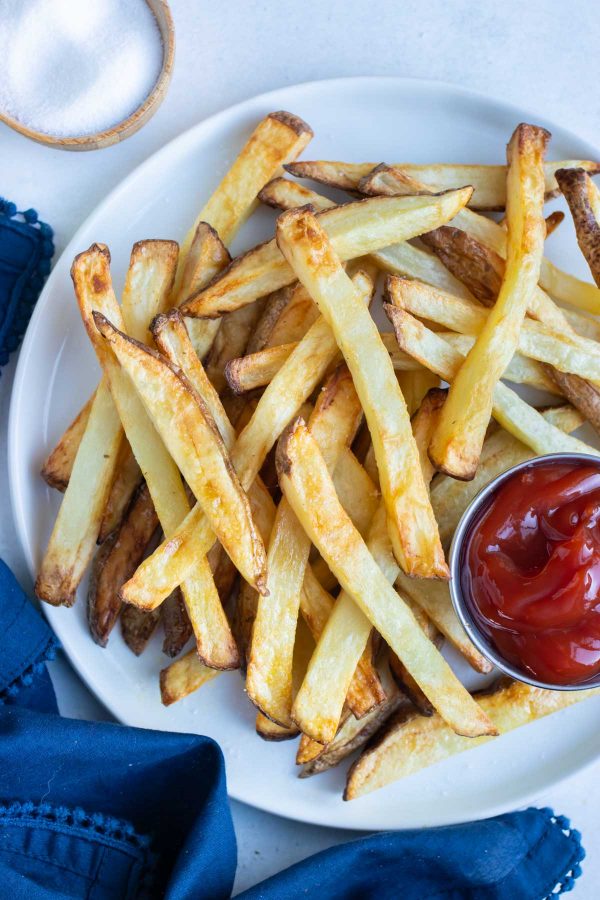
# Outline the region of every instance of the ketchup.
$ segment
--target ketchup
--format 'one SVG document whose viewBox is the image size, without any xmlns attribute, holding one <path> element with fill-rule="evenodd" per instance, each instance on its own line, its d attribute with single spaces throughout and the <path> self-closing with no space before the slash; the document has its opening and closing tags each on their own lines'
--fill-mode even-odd
<svg viewBox="0 0 600 900">
<path fill-rule="evenodd" d="M 555 461 L 534 464 L 513 474 L 491 497 L 472 524 L 461 552 L 461 588 L 476 625 L 503 658 L 519 669 L 546 683 L 569 684 L 584 682 L 600 671 L 600 463 Z"/>
</svg>

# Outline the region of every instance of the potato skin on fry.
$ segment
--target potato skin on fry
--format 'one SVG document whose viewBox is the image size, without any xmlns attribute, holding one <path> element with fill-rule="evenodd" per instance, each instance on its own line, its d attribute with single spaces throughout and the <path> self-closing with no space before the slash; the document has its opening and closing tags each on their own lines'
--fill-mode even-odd
<svg viewBox="0 0 600 900">
<path fill-rule="evenodd" d="M 597 190 L 586 171 L 577 167 L 576 169 L 561 169 L 556 172 L 556 178 L 561 191 L 569 206 L 574 222 L 578 243 L 583 254 L 587 261 L 596 284 L 600 287 L 600 223 L 597 217 L 598 212 L 594 210 L 592 198 L 597 199 Z"/>
<path fill-rule="evenodd" d="M 111 631 L 120 613 L 122 604 L 119 595 L 120 588 L 133 573 L 143 558 L 147 548 L 159 524 L 148 489 L 144 483 L 133 497 L 130 506 L 120 527 L 106 540 L 97 553 L 93 564 L 88 594 L 88 622 L 91 634 L 95 642 L 102 646 L 106 646 Z"/>
</svg>

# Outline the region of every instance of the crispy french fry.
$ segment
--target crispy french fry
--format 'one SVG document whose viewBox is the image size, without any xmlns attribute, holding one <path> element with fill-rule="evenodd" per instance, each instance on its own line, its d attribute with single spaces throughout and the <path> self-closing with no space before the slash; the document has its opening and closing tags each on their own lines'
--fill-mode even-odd
<svg viewBox="0 0 600 900">
<path fill-rule="evenodd" d="M 178 269 L 174 293 L 181 303 L 185 289 L 183 282 L 186 261 L 199 222 L 206 222 L 217 232 L 224 243 L 229 244 L 241 226 L 253 210 L 260 190 L 270 179 L 279 173 L 282 165 L 295 159 L 311 140 L 313 133 L 309 126 L 300 118 L 286 111 L 269 113 L 256 127 L 233 164 L 197 217 L 196 221 L 182 243 L 180 264 Z"/>
<path fill-rule="evenodd" d="M 119 418 L 106 382 L 102 380 L 96 392 L 84 434 L 79 447 L 69 482 L 35 584 L 35 596 L 53 605 L 72 605 L 75 600 L 75 593 L 92 555 L 101 524 L 104 510 L 111 486 L 123 435 Z"/>
<path fill-rule="evenodd" d="M 162 612 L 162 621 L 164 632 L 163 653 L 171 657 L 177 657 L 193 634 L 193 628 L 189 618 L 181 591 L 178 589 L 164 601 Z"/>
<path fill-rule="evenodd" d="M 144 610 L 124 604 L 120 617 L 121 632 L 125 643 L 137 657 L 144 651 L 156 629 L 163 613 L 160 608 L 152 610 Z"/>
<path fill-rule="evenodd" d="M 600 192 L 585 170 L 580 168 L 573 169 L 561 169 L 557 171 L 556 178 L 560 188 L 568 204 L 573 218 L 578 242 L 581 250 L 588 264 L 595 282 L 600 287 Z M 590 311 L 599 312 L 595 309 Z"/>
<path fill-rule="evenodd" d="M 57 444 L 45 460 L 41 470 L 42 477 L 48 485 L 62 492 L 66 490 L 71 474 L 75 458 L 80 444 L 86 429 L 88 420 L 94 397 L 93 395 L 83 407 L 65 431 Z"/>
<path fill-rule="evenodd" d="M 337 500 L 332 482 L 314 439 L 302 421 L 298 419 L 282 438 L 278 446 L 277 462 L 282 490 L 313 541 L 344 587 L 393 650 L 400 657 L 423 691 L 450 726 L 465 735 L 490 734 L 496 733 L 492 723 L 467 693 L 443 658 L 422 631 L 409 609 L 396 594 Z"/>
<path fill-rule="evenodd" d="M 490 314 L 486 309 L 472 302 L 443 293 L 426 285 L 392 276 L 386 282 L 387 295 L 394 304 L 402 307 L 415 316 L 435 322 L 460 333 L 477 335 L 481 332 Z M 518 350 L 525 356 L 551 365 L 561 371 L 600 381 L 600 344 L 574 334 L 557 334 L 539 322 L 531 319 L 524 319 L 518 339 Z"/>
<path fill-rule="evenodd" d="M 256 324 L 244 350 L 245 355 L 251 354 L 268 346 L 273 332 L 290 301 L 295 291 L 295 286 L 291 285 L 277 291 L 265 298 L 262 314 Z M 319 314 L 315 309 L 315 318 Z M 230 359 L 235 358 L 230 355 Z"/>
<path fill-rule="evenodd" d="M 506 181 L 507 167 L 500 165 L 475 165 L 394 163 L 394 168 L 400 169 L 411 177 L 429 185 L 434 185 L 439 189 L 453 189 L 466 184 L 473 185 L 474 191 L 468 205 L 473 209 L 486 210 L 504 210 L 507 198 Z M 289 164 L 284 167 L 289 174 L 350 191 L 358 190 L 360 181 L 371 173 L 378 163 L 353 163 L 322 161 L 303 161 Z M 549 199 L 559 193 L 555 175 L 557 169 L 582 168 L 595 175 L 600 169 L 600 164 L 590 161 L 567 160 L 544 163 L 545 189 L 545 198 Z"/>
<path fill-rule="evenodd" d="M 295 632 L 302 587 L 311 545 L 309 538 L 284 497 L 278 507 L 268 551 L 267 597 L 259 601 L 253 629 L 246 684 L 246 689 L 250 698 L 261 711 L 278 724 L 287 727 L 291 726 L 292 684 L 292 664 Z M 333 374 L 320 394 L 309 422 L 309 426 L 331 471 L 336 467 L 343 448 L 351 442 L 362 417 L 362 410 L 348 369 L 344 366 Z"/>
<path fill-rule="evenodd" d="M 519 334 L 531 295 L 538 280 L 545 235 L 543 219 L 544 180 L 542 163 L 549 136 L 543 129 L 521 124 L 515 131 L 508 146 L 507 203 L 508 244 L 506 269 L 499 295 L 472 349 L 456 373 L 429 449 L 430 457 L 437 469 L 467 481 L 474 476 L 492 409 L 494 386 L 499 380 L 518 346 Z"/>
<path fill-rule="evenodd" d="M 142 485 L 132 500 L 130 506 L 119 527 L 98 550 L 93 564 L 88 593 L 87 615 L 90 632 L 95 642 L 102 646 L 106 646 L 109 636 L 121 610 L 122 605 L 119 594 L 121 586 L 135 570 L 141 561 L 159 524 L 147 486 Z"/>
<path fill-rule="evenodd" d="M 435 473 L 428 456 L 427 449 L 431 437 L 435 430 L 441 409 L 447 397 L 447 390 L 432 386 L 427 392 L 411 420 L 411 427 L 419 455 L 420 464 L 425 482 L 428 486 Z"/>
<path fill-rule="evenodd" d="M 319 383 L 338 352 L 335 340 L 327 323 L 320 317 L 313 325 L 264 392 L 250 419 L 241 432 L 232 453 L 232 462 L 244 487 L 248 487 L 255 479 L 269 451 L 292 417 Z M 135 603 L 155 606 L 180 583 L 199 554 L 208 552 L 212 543 L 212 536 L 205 523 L 201 508 L 197 506 L 190 513 L 175 534 L 145 561 L 123 589 L 123 599 L 136 598 Z M 361 271 L 353 278 L 365 303 L 371 299 L 374 282 Z"/>
<path fill-rule="evenodd" d="M 97 541 L 100 545 L 119 525 L 136 490 L 143 480 L 142 473 L 127 441 L 122 441 L 116 466 L 116 473 L 106 503 Z"/>
<path fill-rule="evenodd" d="M 389 722 L 375 742 L 369 746 L 349 771 L 344 799 L 352 800 L 458 753 L 475 748 L 488 739 L 485 735 L 472 740 L 454 734 L 437 714 L 428 719 L 407 708 L 403 708 L 395 719 Z M 507 683 L 503 682 L 493 693 L 477 696 L 480 706 L 494 722 L 502 734 L 597 694 L 597 690 L 573 691 L 547 691 L 517 682 Z"/>
<path fill-rule="evenodd" d="M 109 382 L 112 395 L 132 448 L 143 472 L 164 533 L 169 536 L 189 511 L 189 504 L 179 471 L 151 422 L 128 376 L 114 357 L 107 342 L 103 341 L 94 324 L 93 315 L 96 310 L 102 310 L 122 325 L 120 311 L 112 290 L 108 258 L 100 248 L 94 247 L 76 259 L 73 270 L 76 293 L 84 323 Z M 196 637 L 199 652 L 204 660 L 219 668 L 237 667 L 238 662 L 237 649 L 220 602 L 207 560 L 202 556 L 197 556 L 183 586 L 185 600 Z"/>
<path fill-rule="evenodd" d="M 178 296 L 174 298 L 176 307 L 180 305 L 187 297 L 207 286 L 213 278 L 231 262 L 231 257 L 215 230 L 207 222 L 199 222 L 183 265 L 181 286 Z M 210 351 L 221 324 L 220 320 L 208 320 L 188 319 L 187 326 L 190 337 L 198 358 L 202 360 Z"/>
<path fill-rule="evenodd" d="M 205 666 L 198 657 L 195 650 L 191 650 L 182 657 L 169 665 L 160 672 L 160 684 L 161 700 L 164 706 L 168 706 L 189 695 L 220 674 L 219 670 Z M 133 609 L 139 614 L 144 611 Z"/>
<path fill-rule="evenodd" d="M 401 242 L 445 223 L 469 200 L 471 188 L 463 188 L 435 197 L 377 197 L 348 204 L 319 213 L 320 224 L 330 238 L 337 254 L 344 260 L 355 258 L 385 247 L 394 242 Z M 236 309 L 291 283 L 295 276 L 273 240 L 256 248 L 234 261 L 216 281 L 205 290 L 191 298 L 182 308 L 185 315 L 211 318 Z"/>
<path fill-rule="evenodd" d="M 435 711 L 431 703 L 401 660 L 394 653 L 390 653 L 389 660 L 389 665 L 392 676 L 396 684 L 402 693 L 419 711 L 423 715 L 427 716 L 432 715 Z M 439 649 L 443 642 L 443 637 L 421 607 L 406 597 L 405 600 L 422 629 L 432 643 Z"/>
<path fill-rule="evenodd" d="M 447 570 L 410 426 L 409 416 L 388 355 L 373 321 L 343 268 L 326 234 L 309 210 L 290 210 L 280 217 L 277 224 L 277 239 L 280 247 L 299 279 L 310 293 L 333 332 L 352 374 L 372 436 L 394 552 L 401 565 L 409 574 L 427 577 L 447 577 Z"/>
<path fill-rule="evenodd" d="M 380 495 L 379 490 L 351 450 L 346 447 L 340 454 L 333 475 L 333 480 L 337 495 L 343 507 L 358 531 L 364 537 L 368 530 L 371 522 L 380 503 Z"/>
<path fill-rule="evenodd" d="M 208 376 L 218 392 L 221 393 L 226 386 L 225 370 L 228 362 L 244 353 L 247 343 L 262 314 L 264 306 L 263 299 L 241 308 L 224 316 L 221 320 L 221 324 L 205 363 Z"/>
<path fill-rule="evenodd" d="M 598 455 L 598 451 L 582 441 L 564 434 L 504 384 L 499 382 L 494 389 L 492 412 L 497 421 L 508 431 L 540 455 L 555 452 L 580 452 Z M 394 327 L 399 346 L 444 380 L 451 383 L 463 357 L 447 342 L 405 311 L 386 303 L 384 308 Z"/>
<path fill-rule="evenodd" d="M 116 328 L 101 313 L 93 313 L 96 327 L 108 342 L 136 389 L 165 444 L 189 484 L 227 553 L 245 578 L 260 591 L 264 590 L 266 562 L 266 553 L 253 521 L 247 497 L 239 482 L 216 426 L 206 406 L 201 407 L 198 397 L 182 374 L 178 374 L 165 359 L 129 338 Z M 215 496 L 220 498 L 219 504 L 214 503 Z M 164 404 L 165 393 L 170 400 Z"/>
</svg>

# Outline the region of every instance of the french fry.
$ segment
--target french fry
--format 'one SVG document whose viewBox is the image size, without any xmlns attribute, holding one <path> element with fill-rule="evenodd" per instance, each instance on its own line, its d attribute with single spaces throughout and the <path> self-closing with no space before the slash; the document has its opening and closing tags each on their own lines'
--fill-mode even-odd
<svg viewBox="0 0 600 900">
<path fill-rule="evenodd" d="M 123 435 L 120 420 L 111 398 L 108 385 L 104 379 L 97 390 L 86 424 L 85 433 L 79 445 L 69 481 L 36 582 L 36 595 L 54 605 L 71 605 L 75 598 L 75 592 L 93 552 L 93 548 L 101 528 L 103 514 L 114 477 Z M 141 331 L 144 316 L 149 320 L 166 300 L 172 284 L 177 255 L 177 245 L 169 241 L 144 241 L 134 245 L 124 293 L 124 313 L 130 317 L 133 330 Z M 107 248 L 99 249 L 100 253 L 108 254 Z"/>
<path fill-rule="evenodd" d="M 259 599 L 253 630 L 246 684 L 249 697 L 262 712 L 278 724 L 287 727 L 291 726 L 292 684 L 292 661 L 297 619 L 304 576 L 308 562 L 311 543 L 284 496 L 279 505 L 269 545 L 267 586 L 268 596 L 263 600 Z M 362 410 L 349 372 L 344 365 L 333 374 L 321 392 L 309 421 L 309 426 L 331 472 L 335 468 L 344 447 L 351 443 L 362 416 Z"/>
<path fill-rule="evenodd" d="M 151 422 L 128 376 L 111 352 L 109 344 L 102 339 L 94 324 L 93 314 L 100 309 L 122 325 L 120 313 L 111 285 L 108 256 L 100 248 L 94 246 L 75 260 L 73 272 L 76 294 L 84 323 L 109 382 L 112 395 L 132 448 L 143 472 L 163 530 L 168 538 L 189 511 L 189 504 L 179 471 Z M 199 555 L 188 573 L 183 589 L 185 599 L 200 653 L 204 661 L 219 668 L 237 667 L 238 661 L 237 650 L 218 596 L 207 560 Z"/>
<path fill-rule="evenodd" d="M 467 202 L 471 193 L 470 187 L 433 197 L 377 197 L 354 202 L 319 213 L 320 224 L 330 238 L 337 254 L 344 260 L 355 258 L 416 236 L 439 226 L 451 219 Z M 294 274 L 273 239 L 236 259 L 212 285 L 187 301 L 182 310 L 185 315 L 212 318 L 241 307 L 294 281 Z"/>
<path fill-rule="evenodd" d="M 600 287 L 600 192 L 585 170 L 580 168 L 570 169 L 557 170 L 556 177 L 559 187 L 567 202 L 572 215 L 579 246 L 588 264 L 595 282 Z"/>
<path fill-rule="evenodd" d="M 415 316 L 435 322 L 460 333 L 477 335 L 482 331 L 490 314 L 487 310 L 472 302 L 443 293 L 426 285 L 392 276 L 386 282 L 387 294 L 395 305 L 401 306 Z M 576 334 L 557 334 L 536 320 L 524 319 L 518 339 L 518 351 L 531 359 L 550 364 L 561 371 L 600 381 L 600 345 Z"/>
<path fill-rule="evenodd" d="M 167 448 L 190 486 L 221 543 L 244 577 L 261 592 L 265 584 L 266 553 L 253 521 L 247 497 L 239 482 L 215 424 L 207 408 L 200 405 L 198 397 L 182 374 L 178 374 L 164 358 L 129 338 L 110 323 L 102 314 L 95 312 L 94 319 L 97 328 L 110 345 L 124 370 L 129 376 Z M 169 398 L 168 404 L 163 403 L 166 394 Z M 214 503 L 215 496 L 220 498 L 219 504 Z"/>
<path fill-rule="evenodd" d="M 320 382 L 338 352 L 334 337 L 325 321 L 319 317 L 264 392 L 249 421 L 242 430 L 232 451 L 232 461 L 243 487 L 249 487 L 256 477 L 269 451 L 292 417 Z M 156 606 L 181 582 L 199 554 L 208 552 L 212 543 L 212 535 L 206 525 L 201 509 L 197 506 L 190 513 L 175 534 L 144 562 L 123 589 L 123 598 L 139 605 Z M 361 272 L 355 276 L 354 282 L 365 302 L 370 301 L 374 284 L 368 276 Z"/>
<path fill-rule="evenodd" d="M 308 534 L 344 588 L 352 597 L 392 649 L 400 657 L 423 691 L 450 726 L 465 735 L 490 734 L 496 733 L 492 723 L 467 693 L 445 661 L 420 628 L 409 609 L 393 589 L 341 507 L 314 438 L 301 420 L 297 420 L 279 442 L 277 458 L 281 487 Z"/>
<path fill-rule="evenodd" d="M 162 606 L 162 621 L 164 632 L 163 653 L 171 657 L 177 657 L 193 634 L 193 628 L 189 618 L 181 591 L 179 589 L 165 600 Z"/>
<path fill-rule="evenodd" d="M 125 643 L 137 657 L 144 651 L 155 631 L 162 616 L 162 612 L 160 608 L 152 610 L 144 610 L 124 604 L 121 612 L 120 619 L 121 632 Z"/>
<path fill-rule="evenodd" d="M 95 642 L 102 646 L 106 646 L 109 636 L 121 610 L 122 605 L 119 594 L 121 586 L 135 570 L 143 558 L 147 548 L 159 524 L 147 486 L 142 485 L 132 500 L 130 506 L 119 527 L 98 550 L 93 564 L 88 593 L 87 615 L 90 632 Z"/>
<path fill-rule="evenodd" d="M 507 167 L 500 165 L 475 165 L 394 163 L 394 168 L 400 169 L 411 177 L 429 185 L 435 185 L 438 190 L 454 189 L 466 184 L 473 185 L 474 191 L 468 205 L 473 209 L 484 210 L 504 210 L 507 198 L 506 179 Z M 308 179 L 348 191 L 358 191 L 360 181 L 371 173 L 378 163 L 354 163 L 323 161 L 301 161 L 284 166 L 286 171 L 296 177 Z M 582 168 L 595 175 L 600 169 L 600 164 L 591 161 L 565 160 L 544 163 L 545 199 L 549 199 L 559 193 L 555 175 L 557 169 Z"/>
<path fill-rule="evenodd" d="M 184 698 L 220 674 L 219 670 L 203 665 L 195 650 L 191 650 L 182 657 L 163 669 L 160 674 L 160 690 L 162 704 L 168 706 Z M 139 614 L 144 611 L 133 609 Z"/>
<path fill-rule="evenodd" d="M 600 312 L 600 292 L 595 286 L 580 280 L 556 267 L 551 261 L 543 257 L 540 264 L 539 285 L 556 299 L 593 312 Z M 420 192 L 431 193 L 440 189 L 438 185 L 426 185 L 406 175 L 406 173 L 388 166 L 381 165 L 360 182 L 360 191 L 369 196 L 397 196 Z M 469 209 L 461 209 L 454 218 L 453 226 L 462 230 L 487 246 L 505 260 L 507 253 L 507 234 L 506 229 L 490 218 L 481 215 Z M 551 220 L 545 227 L 546 237 L 553 229 L 555 220 Z M 429 279 L 418 276 L 423 280 L 429 281 Z"/>
<path fill-rule="evenodd" d="M 589 453 L 597 456 L 599 452 L 584 442 L 563 433 L 500 381 L 494 389 L 492 414 L 496 420 L 508 431 L 539 455 L 557 452 Z M 451 383 L 463 357 L 443 338 L 431 331 L 404 310 L 386 303 L 384 308 L 394 327 L 399 346 L 444 380 Z"/>
<path fill-rule="evenodd" d="M 135 492 L 143 480 L 142 473 L 127 441 L 122 441 L 116 466 L 116 472 L 106 503 L 97 541 L 100 544 L 119 526 Z"/>
<path fill-rule="evenodd" d="M 420 468 L 418 454 L 412 435 L 408 413 L 389 358 L 376 327 L 337 257 L 330 241 L 314 216 L 308 210 L 290 210 L 280 217 L 277 224 L 277 239 L 280 247 L 299 279 L 304 284 L 332 329 L 352 374 L 372 436 L 394 552 L 401 566 L 410 574 L 425 577 L 447 577 L 448 572 L 437 534 L 437 528 Z"/>
<path fill-rule="evenodd" d="M 506 269 L 499 295 L 472 349 L 456 373 L 429 449 L 430 457 L 437 469 L 467 481 L 474 476 L 492 409 L 494 386 L 499 380 L 518 346 L 519 334 L 531 295 L 538 280 L 545 233 L 542 210 L 544 197 L 543 159 L 549 135 L 542 129 L 520 124 L 514 133 L 508 146 L 507 205 L 508 244 Z"/>
<path fill-rule="evenodd" d="M 291 285 L 277 291 L 265 298 L 263 310 L 261 315 L 253 330 L 244 350 L 245 356 L 268 347 L 273 332 L 290 301 L 295 291 L 295 286 Z M 319 315 L 315 309 L 315 318 Z M 230 359 L 235 358 L 230 355 Z"/>
<path fill-rule="evenodd" d="M 309 143 L 313 135 L 312 129 L 301 119 L 285 110 L 268 114 L 256 127 L 233 164 L 197 217 L 196 221 L 183 241 L 174 292 L 179 304 L 183 301 L 185 264 L 198 224 L 205 221 L 217 232 L 224 244 L 229 244 L 241 226 L 254 209 L 259 191 L 273 177 L 279 173 L 282 165 L 295 159 Z"/>
<path fill-rule="evenodd" d="M 88 420 L 94 397 L 93 395 L 82 408 L 63 434 L 57 444 L 45 460 L 41 470 L 41 476 L 48 485 L 62 492 L 66 490 L 71 474 L 75 458 L 80 444 L 86 429 Z"/>
<path fill-rule="evenodd" d="M 230 255 L 217 233 L 208 223 L 200 221 L 197 226 L 188 252 L 183 264 L 181 285 L 178 296 L 174 298 L 174 305 L 179 306 L 187 297 L 207 286 L 231 261 Z M 205 320 L 189 319 L 187 325 L 190 338 L 199 359 L 203 360 L 209 352 L 221 325 L 220 320 Z"/>
<path fill-rule="evenodd" d="M 339 456 L 333 475 L 334 484 L 338 498 L 356 528 L 363 538 L 368 531 L 371 522 L 380 503 L 380 495 L 379 490 L 356 457 L 349 448 L 345 448 Z"/>
<path fill-rule="evenodd" d="M 430 702 L 406 667 L 394 653 L 389 654 L 389 667 L 394 681 L 402 693 L 419 711 L 423 715 L 428 716 L 433 714 L 435 710 Z M 434 645 L 439 649 L 443 643 L 443 637 L 435 625 L 421 608 L 406 596 L 405 600 L 423 631 Z"/>
<path fill-rule="evenodd" d="M 486 735 L 469 740 L 452 732 L 438 714 L 426 719 L 406 706 L 383 730 L 373 744 L 368 747 L 349 771 L 344 796 L 344 800 L 352 800 L 458 753 L 475 748 L 489 739 Z M 517 682 L 503 682 L 494 692 L 477 697 L 480 706 L 498 727 L 499 732 L 503 734 L 597 694 L 598 690 L 568 691 L 547 691 Z"/>
<path fill-rule="evenodd" d="M 439 527 L 442 544 L 447 547 L 462 515 L 468 505 L 487 483 L 507 469 L 534 456 L 530 448 L 504 430 L 500 430 L 485 440 L 478 470 L 473 480 L 468 482 L 459 481 L 448 476 L 439 476 L 434 483 L 430 493 L 432 505 Z M 583 422 L 583 416 L 571 406 L 562 406 L 547 410 L 542 413 L 544 418 L 558 428 L 569 433 L 580 427 Z"/>
<path fill-rule="evenodd" d="M 208 376 L 218 392 L 221 393 L 226 386 L 225 370 L 228 362 L 244 353 L 248 341 L 262 314 L 264 306 L 263 299 L 241 308 L 224 316 L 221 320 L 221 324 L 205 363 Z"/>
</svg>

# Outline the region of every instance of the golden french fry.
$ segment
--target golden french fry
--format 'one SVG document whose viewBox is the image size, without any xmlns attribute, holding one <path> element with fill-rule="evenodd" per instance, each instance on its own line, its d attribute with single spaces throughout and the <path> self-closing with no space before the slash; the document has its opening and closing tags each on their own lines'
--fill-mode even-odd
<svg viewBox="0 0 600 900">
<path fill-rule="evenodd" d="M 333 480 L 337 495 L 343 507 L 358 531 L 364 537 L 368 530 L 374 515 L 380 504 L 380 492 L 364 468 L 350 449 L 346 447 L 339 456 L 333 475 Z"/>
<path fill-rule="evenodd" d="M 176 280 L 174 294 L 181 301 L 185 286 L 183 282 L 186 260 L 199 222 L 206 222 L 215 230 L 225 244 L 229 244 L 241 226 L 253 210 L 260 190 L 269 180 L 280 172 L 282 165 L 295 159 L 312 139 L 313 133 L 309 126 L 300 118 L 286 111 L 277 111 L 267 115 L 254 130 L 233 164 L 197 217 L 196 221 L 188 233 L 181 246 L 181 257 Z"/>
<path fill-rule="evenodd" d="M 187 696 L 220 674 L 220 670 L 203 665 L 195 650 L 191 650 L 182 657 L 169 665 L 160 672 L 160 684 L 161 700 L 164 706 L 168 706 Z"/>
<path fill-rule="evenodd" d="M 458 753 L 475 748 L 487 740 L 487 736 L 468 739 L 452 732 L 438 714 L 427 718 L 406 707 L 383 731 L 377 741 L 365 751 L 349 771 L 343 799 L 352 800 Z M 598 690 L 572 691 L 547 691 L 517 682 L 508 683 L 504 682 L 494 692 L 477 697 L 480 706 L 495 723 L 502 734 L 597 694 Z"/>
<path fill-rule="evenodd" d="M 429 449 L 430 457 L 436 468 L 467 481 L 474 476 L 492 409 L 494 386 L 499 380 L 518 346 L 519 334 L 531 295 L 538 280 L 545 235 L 543 215 L 544 189 L 543 159 L 549 134 L 542 129 L 527 125 L 519 125 L 515 131 L 508 146 L 507 203 L 507 221 L 508 237 L 506 270 L 498 298 L 475 342 L 474 346 L 456 373 Z"/>
<path fill-rule="evenodd" d="M 71 474 L 76 455 L 87 426 L 88 419 L 94 398 L 93 395 L 83 407 L 65 431 L 54 448 L 45 460 L 40 473 L 45 482 L 50 486 L 62 492 L 66 490 Z"/>
<path fill-rule="evenodd" d="M 187 297 L 207 286 L 213 278 L 231 262 L 231 257 L 215 230 L 207 222 L 199 222 L 183 265 L 179 295 L 173 299 L 178 307 Z M 199 360 L 204 359 L 211 349 L 214 340 L 220 328 L 220 320 L 209 320 L 188 319 L 187 325 L 190 338 Z"/>
<path fill-rule="evenodd" d="M 239 481 L 217 428 L 206 406 L 201 406 L 198 397 L 182 374 L 177 372 L 166 360 L 120 332 L 102 314 L 94 313 L 94 320 L 99 331 L 108 342 L 133 384 L 171 455 L 179 467 L 223 546 L 244 577 L 261 592 L 265 587 L 266 553 L 253 521 L 247 497 Z M 219 497 L 219 503 L 215 505 L 214 497 Z"/>
<path fill-rule="evenodd" d="M 440 190 L 454 189 L 466 184 L 473 186 L 474 190 L 468 205 L 473 209 L 486 210 L 504 210 L 507 198 L 506 179 L 507 167 L 500 165 L 475 165 L 395 163 L 393 167 L 401 170 L 411 177 L 429 185 L 434 185 Z M 323 161 L 303 161 L 289 164 L 284 167 L 289 174 L 350 191 L 358 190 L 360 181 L 371 173 L 378 163 L 354 163 Z M 559 192 L 555 176 L 557 169 L 582 168 L 593 174 L 600 172 L 600 166 L 597 162 L 574 160 L 544 162 L 545 198 L 548 199 Z"/>
<path fill-rule="evenodd" d="M 586 443 L 563 433 L 500 381 L 494 389 L 492 411 L 495 419 L 509 432 L 540 455 L 555 452 L 567 452 L 598 454 L 596 450 Z M 439 335 L 431 331 L 403 309 L 384 303 L 384 308 L 394 327 L 399 347 L 450 384 L 464 357 Z"/>
<path fill-rule="evenodd" d="M 269 451 L 290 420 L 320 382 L 338 352 L 335 340 L 327 323 L 320 317 L 313 325 L 264 392 L 250 419 L 241 432 L 232 451 L 232 461 L 244 488 L 250 487 Z M 205 521 L 201 508 L 195 507 L 186 518 L 179 529 L 144 562 L 123 589 L 124 600 L 134 599 L 137 604 L 155 606 L 181 582 L 199 554 L 208 552 L 212 543 L 212 534 Z M 372 298 L 373 283 L 367 275 L 359 271 L 353 279 L 365 303 Z"/>
<path fill-rule="evenodd" d="M 260 300 L 227 314 L 222 317 L 220 327 L 216 335 L 211 349 L 206 358 L 205 364 L 208 376 L 218 392 L 221 393 L 226 386 L 225 370 L 229 361 L 243 354 L 249 339 L 261 316 L 264 308 L 264 300 Z"/>
<path fill-rule="evenodd" d="M 119 526 L 136 490 L 143 481 L 143 475 L 127 441 L 123 439 L 119 453 L 119 458 L 116 464 L 116 472 L 106 503 L 97 541 L 100 545 Z"/>
<path fill-rule="evenodd" d="M 261 711 L 278 724 L 287 727 L 291 726 L 292 684 L 292 664 L 295 632 L 303 582 L 311 545 L 309 538 L 284 497 L 278 507 L 269 545 L 267 561 L 267 584 L 268 596 L 259 600 L 253 630 L 246 684 L 246 689 L 250 698 Z M 331 471 L 335 468 L 344 447 L 351 443 L 362 416 L 362 410 L 348 369 L 344 366 L 334 373 L 321 392 L 309 421 L 309 426 Z"/>
<path fill-rule="evenodd" d="M 410 574 L 425 577 L 447 577 L 448 573 L 423 477 L 406 407 L 390 360 L 374 323 L 342 266 L 327 236 L 313 215 L 308 210 L 290 210 L 280 217 L 277 224 L 277 240 L 291 267 L 312 296 L 331 328 L 352 374 L 372 436 L 394 552 L 401 566 Z"/>
<path fill-rule="evenodd" d="M 464 188 L 433 197 L 378 197 L 354 202 L 319 213 L 320 224 L 330 238 L 337 254 L 344 260 L 355 258 L 416 236 L 439 226 L 450 220 L 469 199 L 471 188 Z M 186 302 L 182 311 L 187 315 L 212 318 L 241 307 L 292 282 L 295 275 L 278 249 L 276 242 L 272 240 L 252 250 L 232 262 L 224 274 L 206 289 Z"/>
<path fill-rule="evenodd" d="M 394 651 L 402 660 L 423 691 L 451 727 L 464 735 L 495 734 L 494 726 L 469 695 L 437 650 L 422 631 L 409 609 L 393 589 L 339 503 L 332 482 L 314 439 L 302 420 L 297 420 L 281 439 L 278 446 L 277 461 L 282 490 L 314 543 L 344 588 Z M 319 735 L 310 734 L 315 740 Z"/>
</svg>

